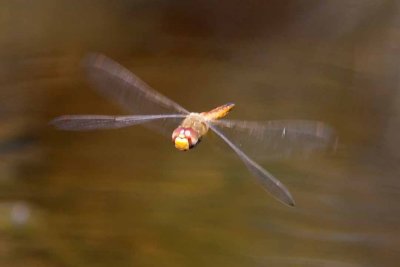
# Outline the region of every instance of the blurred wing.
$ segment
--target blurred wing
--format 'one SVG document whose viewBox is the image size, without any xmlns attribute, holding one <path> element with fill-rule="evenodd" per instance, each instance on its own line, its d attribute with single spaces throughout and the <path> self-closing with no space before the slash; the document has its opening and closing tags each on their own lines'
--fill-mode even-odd
<svg viewBox="0 0 400 267">
<path fill-rule="evenodd" d="M 226 120 L 212 121 L 212 123 L 215 127 L 232 141 L 237 146 L 257 160 L 267 160 L 292 157 L 296 156 L 305 157 L 309 156 L 312 152 L 319 151 L 325 151 L 329 149 L 334 150 L 337 140 L 334 130 L 326 124 L 318 121 L 296 120 L 269 121 L 261 122 Z"/>
<path fill-rule="evenodd" d="M 124 67 L 103 55 L 97 54 L 90 54 L 84 61 L 84 66 L 86 70 L 88 78 L 93 87 L 106 97 L 112 99 L 132 114 L 137 115 L 177 114 L 175 113 L 185 114 L 190 113 L 178 104 L 153 89 L 134 74 Z M 167 122 L 156 121 L 146 124 L 151 128 L 155 129 L 163 133 L 171 134 L 165 128 Z"/>
<path fill-rule="evenodd" d="M 84 131 L 100 129 L 111 129 L 127 127 L 132 125 L 141 124 L 157 120 L 169 120 L 174 121 L 177 125 L 179 120 L 185 117 L 185 115 L 175 114 L 169 115 L 155 115 L 121 116 L 115 116 L 93 115 L 70 115 L 62 116 L 58 117 L 51 121 L 51 124 L 57 128 L 62 130 L 79 131 Z"/>
<path fill-rule="evenodd" d="M 294 206 L 295 204 L 294 200 L 289 191 L 283 184 L 272 175 L 251 159 L 242 151 L 226 137 L 223 133 L 218 130 L 215 126 L 211 125 L 210 128 L 232 148 L 237 154 L 244 163 L 248 169 L 257 179 L 260 184 L 273 196 L 277 199 L 286 204 L 290 206 Z"/>
<path fill-rule="evenodd" d="M 91 54 L 83 61 L 90 81 L 100 93 L 112 98 L 129 111 L 135 114 L 150 114 L 177 113 L 188 114 L 188 111 L 173 101 L 153 89 L 134 74 L 119 64 L 103 55 L 97 54 Z"/>
</svg>

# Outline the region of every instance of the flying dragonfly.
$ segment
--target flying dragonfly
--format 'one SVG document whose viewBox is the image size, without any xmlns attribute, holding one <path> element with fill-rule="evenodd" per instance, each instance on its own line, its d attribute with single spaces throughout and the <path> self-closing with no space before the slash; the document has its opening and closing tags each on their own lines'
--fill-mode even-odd
<svg viewBox="0 0 400 267">
<path fill-rule="evenodd" d="M 211 131 L 221 139 L 237 154 L 244 164 L 265 190 L 277 199 L 290 206 L 294 206 L 295 202 L 289 190 L 276 178 L 247 155 L 250 154 L 256 156 L 267 154 L 289 154 L 301 148 L 304 152 L 325 149 L 331 145 L 334 135 L 333 129 L 324 123 L 317 121 L 296 120 L 268 121 L 243 121 L 222 119 L 235 107 L 233 103 L 225 104 L 206 112 L 190 112 L 175 102 L 153 89 L 134 74 L 124 67 L 105 56 L 100 54 L 91 54 L 83 61 L 89 80 L 99 92 L 108 98 L 112 99 L 129 111 L 132 115 L 122 116 L 94 115 L 65 115 L 56 118 L 50 122 L 59 129 L 74 131 L 83 131 L 101 129 L 113 129 L 142 124 L 169 136 L 177 149 L 181 151 L 186 151 L 196 147 L 204 136 Z"/>
</svg>

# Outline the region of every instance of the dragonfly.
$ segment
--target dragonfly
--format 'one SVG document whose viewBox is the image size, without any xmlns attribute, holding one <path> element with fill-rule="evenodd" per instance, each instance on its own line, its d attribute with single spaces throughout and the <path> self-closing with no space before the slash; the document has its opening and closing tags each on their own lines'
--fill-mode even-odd
<svg viewBox="0 0 400 267">
<path fill-rule="evenodd" d="M 198 145 L 204 136 L 211 132 L 220 138 L 240 159 L 262 187 L 278 200 L 289 206 L 295 206 L 295 201 L 286 186 L 255 161 L 249 154 L 256 156 L 272 154 L 278 154 L 289 155 L 297 151 L 308 152 L 325 149 L 331 145 L 334 134 L 333 128 L 322 122 L 306 120 L 247 121 L 222 119 L 236 106 L 232 103 L 225 104 L 206 112 L 191 112 L 167 97 L 152 88 L 126 68 L 109 58 L 101 54 L 90 54 L 85 59 L 83 64 L 90 82 L 99 93 L 111 99 L 129 111 L 129 115 L 118 116 L 104 115 L 61 115 L 50 122 L 60 130 L 83 131 L 102 129 L 113 129 L 142 124 L 171 138 L 176 148 L 181 151 L 189 151 Z"/>
</svg>

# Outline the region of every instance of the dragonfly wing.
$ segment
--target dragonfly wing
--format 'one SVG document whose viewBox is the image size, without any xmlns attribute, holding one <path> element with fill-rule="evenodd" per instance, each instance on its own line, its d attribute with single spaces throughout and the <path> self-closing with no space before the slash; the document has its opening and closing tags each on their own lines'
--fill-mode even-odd
<svg viewBox="0 0 400 267">
<path fill-rule="evenodd" d="M 218 129 L 214 126 L 210 124 L 210 127 L 215 134 L 216 134 L 228 144 L 231 149 L 233 149 L 240 158 L 244 163 L 248 169 L 257 179 L 262 186 L 273 196 L 277 199 L 286 204 L 290 206 L 294 206 L 295 204 L 294 200 L 289 191 L 283 184 L 270 173 L 264 169 L 250 158 L 241 150 L 233 143 Z"/>
<path fill-rule="evenodd" d="M 72 115 L 60 116 L 49 122 L 57 128 L 62 130 L 79 131 L 84 131 L 100 129 L 111 129 L 127 127 L 129 126 L 146 123 L 158 120 L 171 120 L 177 122 L 177 120 L 181 120 L 186 115 L 176 114 L 166 115 L 149 115 L 117 116 L 95 115 Z"/>
<path fill-rule="evenodd" d="M 84 61 L 84 65 L 90 82 L 93 86 L 98 91 L 104 96 L 112 99 L 132 114 L 139 115 L 176 114 L 174 113 L 187 114 L 190 113 L 184 108 L 170 99 L 153 89 L 134 74 L 124 67 L 103 55 L 97 54 L 90 54 Z M 167 121 L 155 121 L 145 125 L 164 133 L 171 134 L 165 130 Z"/>
<path fill-rule="evenodd" d="M 312 153 L 318 151 L 326 151 L 335 148 L 337 140 L 335 132 L 331 127 L 324 123 L 318 121 L 296 120 L 283 120 L 259 122 L 228 120 L 220 120 L 211 122 L 221 132 L 229 138 L 232 142 L 254 158 L 261 161 L 275 159 L 293 157 L 297 156 L 306 157 Z"/>
</svg>

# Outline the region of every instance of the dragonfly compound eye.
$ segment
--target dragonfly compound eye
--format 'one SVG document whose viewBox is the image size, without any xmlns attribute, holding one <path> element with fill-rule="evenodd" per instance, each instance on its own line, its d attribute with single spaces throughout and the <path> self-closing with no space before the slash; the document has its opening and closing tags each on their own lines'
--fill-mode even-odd
<svg viewBox="0 0 400 267">
<path fill-rule="evenodd" d="M 174 144 L 177 149 L 182 151 L 186 151 L 192 148 L 197 144 L 199 139 L 198 137 L 198 133 L 194 130 L 191 128 L 177 127 L 179 128 L 175 129 L 172 135 L 172 140 Z"/>
</svg>

